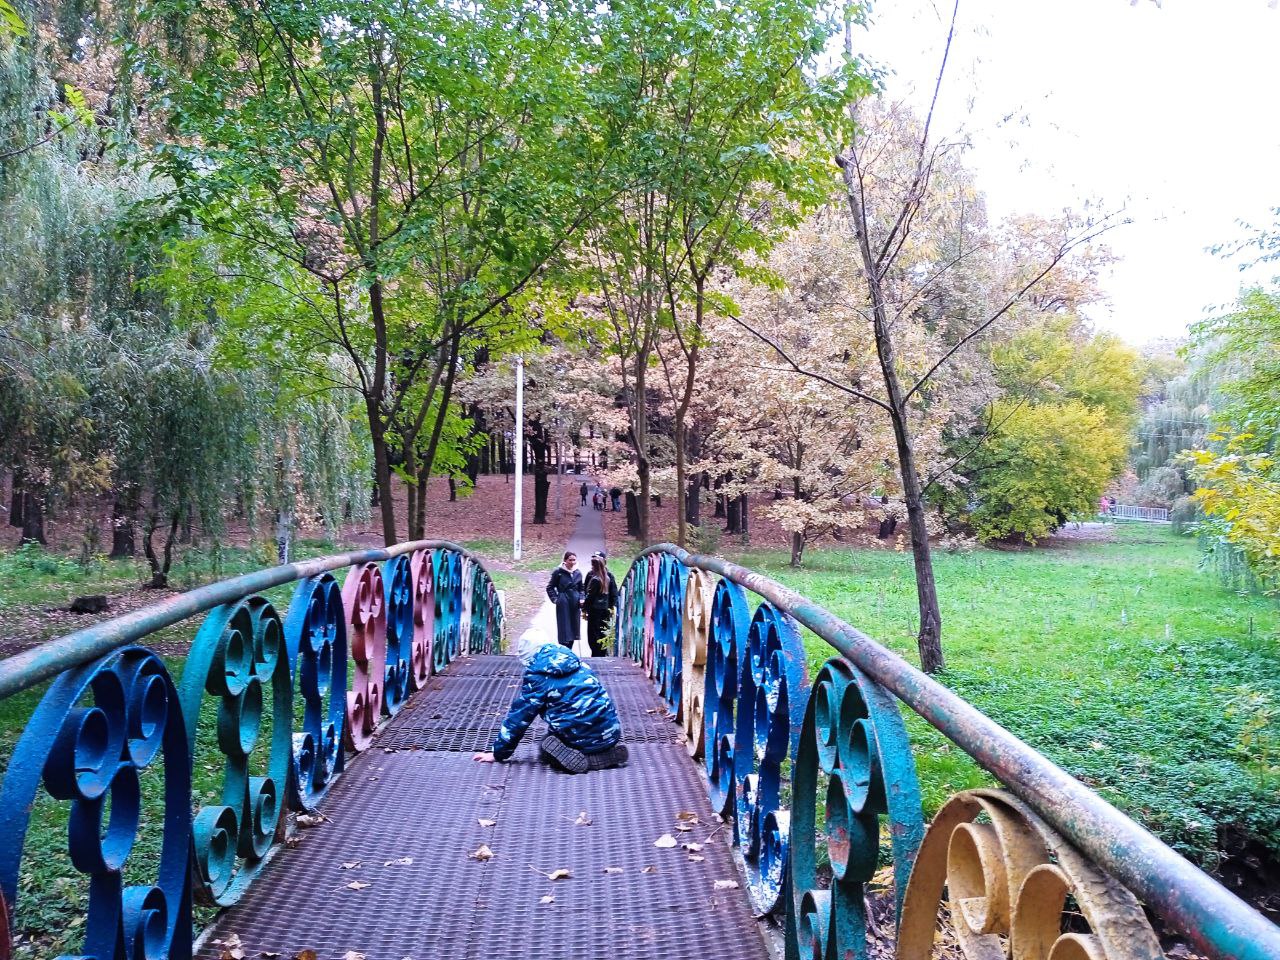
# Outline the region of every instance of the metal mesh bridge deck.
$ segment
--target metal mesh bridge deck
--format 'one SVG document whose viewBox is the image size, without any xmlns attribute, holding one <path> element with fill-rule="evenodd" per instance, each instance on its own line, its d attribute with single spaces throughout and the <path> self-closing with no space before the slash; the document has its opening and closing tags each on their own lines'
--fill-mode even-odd
<svg viewBox="0 0 1280 960">
<path fill-rule="evenodd" d="M 651 683 L 635 665 L 614 658 L 593 660 L 619 711 L 631 757 L 628 767 L 572 776 L 556 772 L 536 760 L 539 720 L 508 764 L 475 764 L 470 753 L 487 748 L 519 684 L 520 664 L 514 657 L 485 656 L 465 659 L 431 680 L 367 751 L 355 758 L 320 808 L 326 821 L 297 833 L 297 844 L 282 847 L 240 904 L 222 913 L 203 940 L 198 957 L 218 960 L 230 935 L 238 935 L 245 957 L 292 957 L 311 949 L 318 960 L 340 960 L 351 951 L 371 960 L 594 960 L 611 957 L 639 960 L 760 960 L 768 955 L 743 891 L 715 881 L 740 881 L 725 829 L 714 821 L 702 782 Z M 702 849 L 658 848 L 653 842 L 666 833 Z M 694 812 L 699 822 L 688 832 L 677 831 L 677 813 Z M 472 855 L 484 845 L 493 853 L 486 861 Z M 572 872 L 568 879 L 548 880 L 557 869 Z"/>
</svg>

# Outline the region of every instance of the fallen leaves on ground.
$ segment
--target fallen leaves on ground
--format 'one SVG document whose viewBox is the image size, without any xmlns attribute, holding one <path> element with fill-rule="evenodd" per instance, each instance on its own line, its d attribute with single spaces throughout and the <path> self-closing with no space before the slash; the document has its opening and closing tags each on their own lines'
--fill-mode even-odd
<svg viewBox="0 0 1280 960">
<path fill-rule="evenodd" d="M 222 948 L 220 960 L 244 960 L 246 954 L 240 939 L 237 934 L 232 933 L 221 942 Z"/>
<path fill-rule="evenodd" d="M 490 860 L 494 855 L 490 848 L 486 845 L 483 844 L 476 850 L 470 854 L 468 858 L 483 862 Z"/>
<path fill-rule="evenodd" d="M 572 874 L 570 870 L 565 868 L 559 868 L 549 872 L 541 870 L 530 863 L 530 869 L 552 881 L 571 878 Z"/>
<path fill-rule="evenodd" d="M 295 954 L 293 960 L 318 960 L 317 954 L 314 950 L 306 949 Z"/>
<path fill-rule="evenodd" d="M 286 838 L 285 843 L 286 847 L 291 848 L 296 848 L 301 845 L 303 837 L 295 836 L 290 836 Z"/>
<path fill-rule="evenodd" d="M 654 841 L 654 846 L 662 849 L 673 848 L 677 846 L 677 842 L 673 835 L 665 834 Z"/>
<path fill-rule="evenodd" d="M 296 825 L 301 829 L 308 829 L 317 827 L 330 819 L 321 814 L 309 814 L 303 813 L 296 816 Z"/>
</svg>

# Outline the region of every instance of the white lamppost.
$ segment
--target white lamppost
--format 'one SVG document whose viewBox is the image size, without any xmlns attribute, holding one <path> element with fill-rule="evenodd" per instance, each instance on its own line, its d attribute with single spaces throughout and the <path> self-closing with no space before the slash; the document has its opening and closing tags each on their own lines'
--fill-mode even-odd
<svg viewBox="0 0 1280 960">
<path fill-rule="evenodd" d="M 524 463 L 523 436 L 523 383 L 524 377 L 522 357 L 517 356 L 515 366 L 516 382 L 515 421 L 515 479 L 514 502 L 513 557 L 515 561 L 521 560 L 522 548 L 523 469 Z"/>
</svg>

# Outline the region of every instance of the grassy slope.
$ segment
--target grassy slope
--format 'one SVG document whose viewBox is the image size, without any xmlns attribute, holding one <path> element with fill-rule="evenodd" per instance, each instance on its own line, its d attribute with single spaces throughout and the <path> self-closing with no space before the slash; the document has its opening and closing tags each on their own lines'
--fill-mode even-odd
<svg viewBox="0 0 1280 960">
<path fill-rule="evenodd" d="M 1116 541 L 1019 552 L 982 550 L 966 555 L 937 556 L 948 669 L 943 682 L 1182 850 L 1212 867 L 1221 837 L 1256 839 L 1280 858 L 1280 755 L 1280 636 L 1280 616 L 1273 601 L 1231 594 L 1198 570 L 1195 545 L 1160 529 L 1121 527 Z M 886 552 L 829 550 L 811 553 L 803 570 L 790 570 L 785 551 L 748 552 L 742 562 L 778 578 L 914 661 L 915 596 L 909 555 Z M 984 783 L 985 775 L 969 758 L 913 715 L 909 719 L 929 811 L 955 790 Z M 815 668 L 826 655 L 823 642 L 809 636 L 810 660 Z"/>
</svg>

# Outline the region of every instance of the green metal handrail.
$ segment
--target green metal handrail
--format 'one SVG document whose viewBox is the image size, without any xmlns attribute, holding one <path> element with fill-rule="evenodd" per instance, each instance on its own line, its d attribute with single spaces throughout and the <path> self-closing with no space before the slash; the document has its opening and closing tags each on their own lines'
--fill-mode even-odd
<svg viewBox="0 0 1280 960">
<path fill-rule="evenodd" d="M 1236 960 L 1280 960 L 1280 928 L 1098 795 L 950 690 L 832 613 L 774 580 L 721 558 L 692 554 L 671 543 L 650 546 L 637 557 L 623 584 L 628 584 L 650 555 L 669 557 L 686 567 L 714 574 L 756 594 L 819 636 L 877 685 L 886 690 L 947 737 L 1092 861 L 1138 896 L 1167 923 L 1213 957 Z"/>
<path fill-rule="evenodd" d="M 0 662 L 0 700 L 49 679 L 66 670 L 91 662 L 109 652 L 197 614 L 271 588 L 358 564 L 383 561 L 419 550 L 448 549 L 470 557 L 478 563 L 479 559 L 464 547 L 446 540 L 421 540 L 400 543 L 389 547 L 342 553 L 269 568 L 231 578 L 188 591 L 132 612 L 84 628 L 16 654 Z"/>
</svg>

